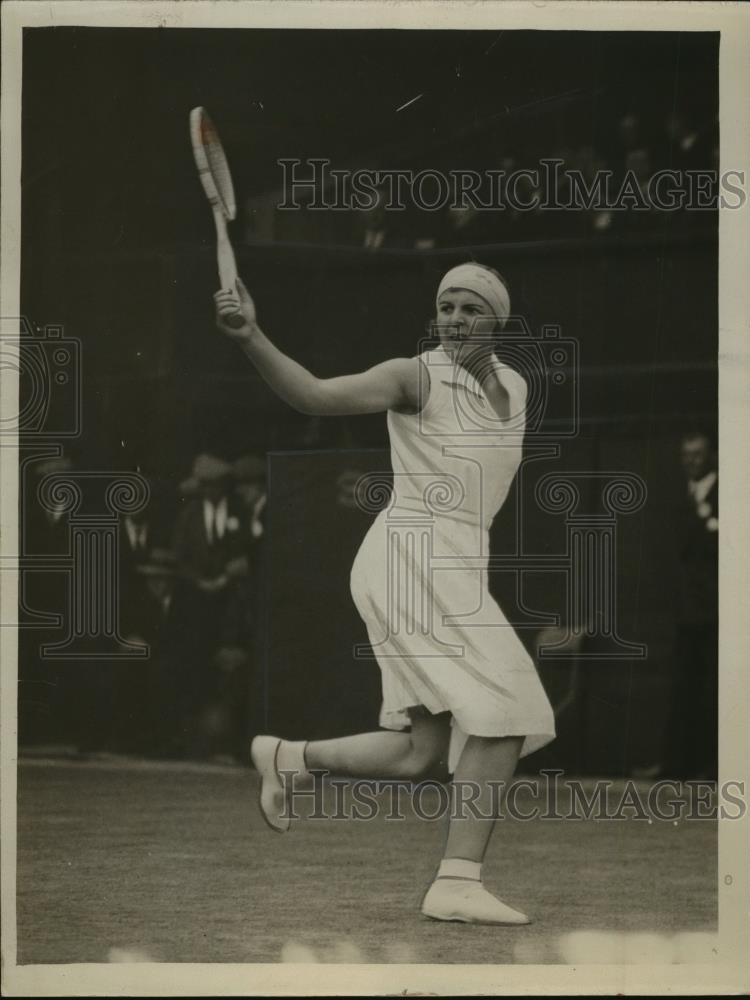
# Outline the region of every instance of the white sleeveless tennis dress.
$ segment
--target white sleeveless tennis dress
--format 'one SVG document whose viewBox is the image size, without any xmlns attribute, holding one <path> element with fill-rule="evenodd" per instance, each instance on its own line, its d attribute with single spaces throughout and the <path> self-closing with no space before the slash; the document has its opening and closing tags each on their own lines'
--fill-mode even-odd
<svg viewBox="0 0 750 1000">
<path fill-rule="evenodd" d="M 384 728 L 401 730 L 411 725 L 406 709 L 423 705 L 430 713 L 452 712 L 453 728 L 449 766 L 453 771 L 467 734 L 486 736 L 524 735 L 522 757 L 555 738 L 554 715 L 533 662 L 488 589 L 486 567 L 489 550 L 489 528 L 506 497 L 521 460 L 525 419 L 526 383 L 520 375 L 495 360 L 495 371 L 511 397 L 512 419 L 500 421 L 474 377 L 452 362 L 449 353 L 440 348 L 420 355 L 422 371 L 430 386 L 428 401 L 419 414 L 387 413 L 394 481 L 390 504 L 376 517 L 355 558 L 351 575 L 352 596 L 365 624 L 381 672 L 383 696 L 380 723 Z"/>
</svg>

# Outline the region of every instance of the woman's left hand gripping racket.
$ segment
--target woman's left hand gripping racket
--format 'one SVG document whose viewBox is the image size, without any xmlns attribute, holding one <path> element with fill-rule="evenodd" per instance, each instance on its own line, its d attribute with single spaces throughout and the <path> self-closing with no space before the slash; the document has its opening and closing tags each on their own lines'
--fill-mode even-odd
<svg viewBox="0 0 750 1000">
<path fill-rule="evenodd" d="M 226 157 L 214 125 L 204 108 L 196 107 L 190 113 L 190 133 L 195 160 L 203 187 L 213 210 L 217 239 L 217 259 L 220 282 L 223 289 L 236 290 L 237 270 L 234 252 L 228 236 L 227 223 L 236 217 L 236 207 L 233 185 Z M 244 320 L 242 314 L 238 312 L 225 318 L 225 322 L 235 328 L 242 327 Z"/>
</svg>

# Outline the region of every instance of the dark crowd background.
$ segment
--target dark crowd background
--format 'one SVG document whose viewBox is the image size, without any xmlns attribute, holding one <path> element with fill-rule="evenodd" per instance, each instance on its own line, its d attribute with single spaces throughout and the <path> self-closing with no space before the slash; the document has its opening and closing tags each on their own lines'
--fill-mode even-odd
<svg viewBox="0 0 750 1000">
<path fill-rule="evenodd" d="M 647 504 L 618 527 L 617 617 L 620 634 L 649 648 L 645 660 L 540 662 L 541 675 L 558 709 L 559 740 L 532 763 L 595 773 L 710 774 L 715 770 L 717 492 L 716 466 L 718 211 L 686 212 L 403 212 L 280 212 L 280 157 L 326 157 L 343 169 L 517 169 L 554 156 L 591 177 L 596 170 L 633 171 L 643 185 L 657 169 L 718 169 L 718 35 L 704 33 L 292 31 L 55 28 L 26 30 L 24 42 L 22 308 L 40 344 L 50 323 L 80 343 L 80 368 L 66 388 L 50 384 L 46 434 L 23 438 L 21 552 L 65 553 L 66 520 L 40 508 L 37 485 L 48 470 L 136 470 L 149 481 L 152 499 L 132 525 L 121 524 L 122 577 L 121 635 L 151 643 L 148 662 L 50 663 L 39 655 L 40 632 L 21 629 L 19 713 L 21 743 L 192 757 L 245 756 L 250 734 L 269 728 L 283 735 L 330 736 L 377 724 L 378 674 L 372 660 L 354 661 L 352 647 L 366 639 L 348 595 L 348 568 L 370 519 L 351 500 L 358 475 L 388 468 L 385 417 L 318 419 L 294 414 L 272 395 L 232 344 L 215 332 L 211 297 L 217 285 L 211 216 L 194 170 L 187 129 L 188 110 L 199 103 L 210 110 L 231 161 L 239 209 L 232 231 L 241 273 L 257 301 L 261 323 L 279 346 L 319 375 L 338 375 L 419 350 L 441 272 L 469 257 L 497 267 L 509 281 L 513 305 L 536 337 L 550 324 L 578 345 L 579 363 L 549 395 L 539 440 L 559 445 L 559 456 L 536 461 L 516 496 L 493 529 L 493 549 L 554 555 L 564 548 L 565 524 L 533 505 L 534 481 L 551 471 L 634 471 L 648 484 Z M 526 573 L 521 602 L 510 574 L 496 573 L 490 585 L 504 607 L 554 613 L 565 606 L 558 576 Z M 39 611 L 66 606 L 61 573 L 35 571 L 26 598 Z M 83 430 L 72 440 L 54 436 L 75 391 L 80 391 Z M 543 632 L 531 618 L 520 633 L 534 652 Z M 684 458 L 690 442 L 702 442 L 702 465 Z M 22 400 L 34 380 L 21 366 Z"/>
</svg>

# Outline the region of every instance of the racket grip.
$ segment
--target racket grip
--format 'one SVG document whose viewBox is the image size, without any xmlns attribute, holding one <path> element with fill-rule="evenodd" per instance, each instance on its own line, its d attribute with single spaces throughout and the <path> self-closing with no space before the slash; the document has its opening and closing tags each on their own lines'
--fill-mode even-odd
<svg viewBox="0 0 750 1000">
<path fill-rule="evenodd" d="M 220 283 L 223 289 L 234 289 L 238 275 L 234 252 L 228 236 L 226 221 L 220 209 L 214 206 L 213 211 L 216 230 L 217 245 L 217 260 Z"/>
<path fill-rule="evenodd" d="M 240 312 L 224 317 L 224 322 L 233 329 L 237 329 L 241 327 L 245 324 L 244 316 Z"/>
<path fill-rule="evenodd" d="M 221 213 L 215 209 L 214 213 L 217 235 L 217 263 L 221 287 L 225 289 L 235 289 L 238 275 L 234 252 L 227 232 L 226 221 Z M 224 322 L 233 329 L 238 329 L 244 325 L 245 319 L 240 311 L 224 318 Z"/>
</svg>

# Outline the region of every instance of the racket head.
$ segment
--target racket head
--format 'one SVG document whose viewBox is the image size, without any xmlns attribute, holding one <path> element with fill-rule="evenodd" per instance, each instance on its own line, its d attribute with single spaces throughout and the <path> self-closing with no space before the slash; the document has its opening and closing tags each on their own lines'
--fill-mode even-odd
<svg viewBox="0 0 750 1000">
<path fill-rule="evenodd" d="M 196 107 L 190 111 L 190 135 L 195 161 L 205 193 L 212 206 L 219 209 L 227 220 L 233 220 L 236 215 L 236 205 L 233 184 L 227 160 L 216 129 L 208 114 L 203 107 Z"/>
</svg>

